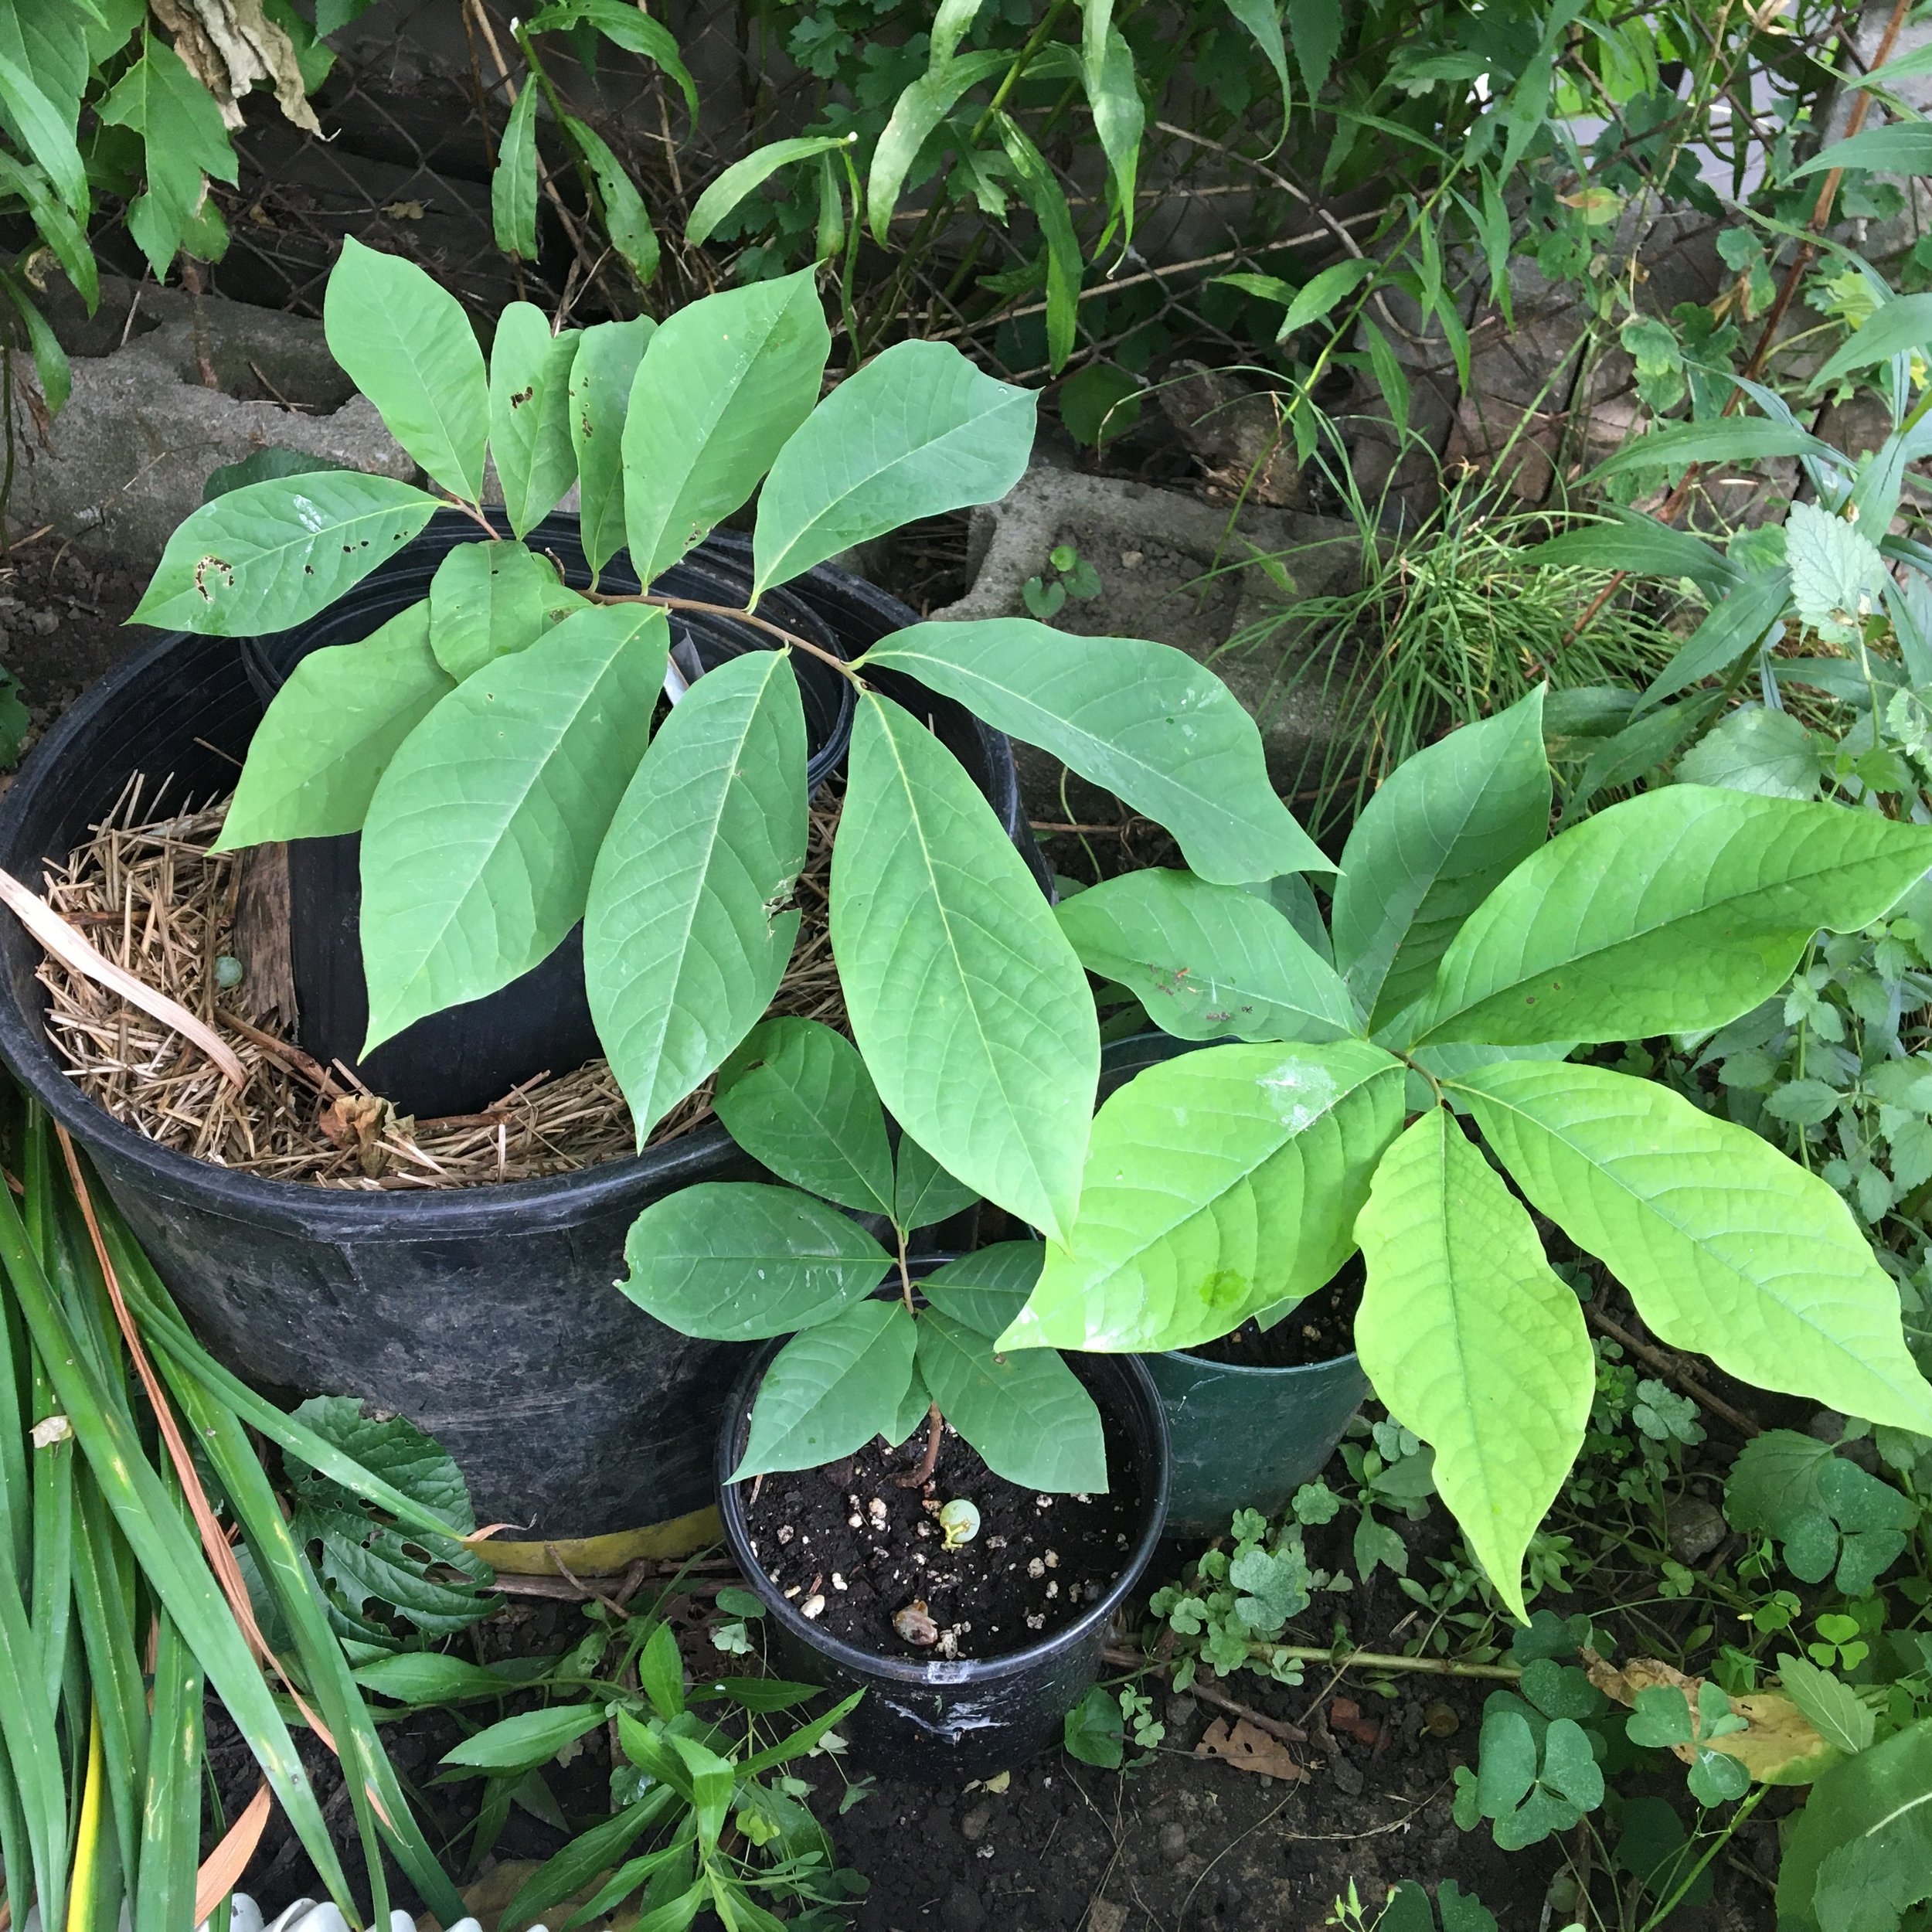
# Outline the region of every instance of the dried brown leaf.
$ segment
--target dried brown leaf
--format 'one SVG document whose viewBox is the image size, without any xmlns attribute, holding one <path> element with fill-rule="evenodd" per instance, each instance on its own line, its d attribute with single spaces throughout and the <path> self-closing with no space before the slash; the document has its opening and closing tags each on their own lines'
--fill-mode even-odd
<svg viewBox="0 0 1932 1932">
<path fill-rule="evenodd" d="M 1265 1733 L 1246 1719 L 1219 1719 L 1209 1726 L 1195 1749 L 1195 1756 L 1216 1758 L 1241 1770 L 1289 1781 L 1304 1780 L 1308 1774 L 1294 1758 L 1285 1744 Z"/>
</svg>

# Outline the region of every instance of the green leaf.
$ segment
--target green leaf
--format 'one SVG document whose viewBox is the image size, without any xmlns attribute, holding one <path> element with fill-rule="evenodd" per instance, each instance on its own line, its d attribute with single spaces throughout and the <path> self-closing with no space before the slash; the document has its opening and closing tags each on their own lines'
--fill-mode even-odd
<svg viewBox="0 0 1932 1932">
<path fill-rule="evenodd" d="M 623 437 L 625 514 L 633 566 L 647 584 L 704 539 L 715 524 L 745 503 L 787 440 L 812 412 L 831 345 L 812 270 L 707 297 L 675 312 L 650 338 L 632 387 Z"/>
<path fill-rule="evenodd" d="M 1131 242 L 1138 158 L 1145 118 L 1132 53 L 1120 30 L 1111 25 L 1112 0 L 1080 0 L 1083 14 L 1080 77 L 1100 145 L 1107 159 L 1113 189 L 1112 202 L 1125 242 Z"/>
<path fill-rule="evenodd" d="M 475 1770 L 503 1773 L 524 1771 L 544 1764 L 568 1745 L 606 1720 L 604 1705 L 563 1705 L 526 1713 L 503 1719 L 465 1739 L 443 1756 L 442 1763 Z"/>
<path fill-rule="evenodd" d="M 1525 1551 L 1580 1451 L 1595 1390 L 1595 1361 L 1577 1298 L 1550 1270 L 1530 1218 L 1447 1110 L 1436 1107 L 1415 1121 L 1383 1158 L 1356 1226 L 1368 1271 L 1355 1333 L 1364 1371 L 1392 1415 L 1435 1449 L 1435 1483 L 1503 1600 L 1519 1621 L 1528 1621 L 1520 1576 Z"/>
<path fill-rule="evenodd" d="M 448 552 L 432 577 L 428 603 L 430 647 L 444 669 L 458 683 L 501 658 L 521 651 L 535 641 L 555 617 L 563 591 L 550 560 L 516 542 L 487 540 L 458 544 Z"/>
<path fill-rule="evenodd" d="M 498 319 L 489 362 L 490 446 L 512 529 L 519 538 L 553 509 L 575 478 L 577 467 L 570 427 L 570 372 L 580 338 L 574 330 L 553 335 L 547 318 L 532 304 L 519 301 L 506 305 Z"/>
<path fill-rule="evenodd" d="M 1743 655 L 1764 645 L 1789 609 L 1791 586 L 1789 571 L 1781 568 L 1746 578 L 1731 587 L 1698 625 L 1671 662 L 1645 690 L 1638 709 L 1646 709 L 1706 679 L 1727 671 Z"/>
<path fill-rule="evenodd" d="M 916 519 L 1003 498 L 1024 474 L 1032 444 L 1037 401 L 1032 393 L 984 376 L 951 344 L 910 340 L 895 344 L 845 381 L 814 411 L 777 454 L 760 498 L 754 537 L 754 597 L 842 551 Z"/>
<path fill-rule="evenodd" d="M 1781 988 L 1817 930 L 1856 930 L 1883 915 L 1932 862 L 1932 832 L 1832 804 L 1795 802 L 1692 784 L 1675 784 L 1619 804 L 1562 834 L 1522 862 L 1468 919 L 1444 957 L 1434 986 L 1413 1016 L 1413 1041 L 1529 1044 L 1554 1040 L 1621 1040 L 1726 1025 Z"/>
<path fill-rule="evenodd" d="M 928 138 L 968 90 L 1011 66 L 1012 56 L 1007 50 L 994 49 L 950 58 L 916 78 L 901 91 L 875 147 L 866 182 L 866 202 L 873 239 L 883 247 L 889 242 L 890 219 L 900 199 L 906 176 Z"/>
<path fill-rule="evenodd" d="M 1275 0 L 1224 0 L 1230 14 L 1250 36 L 1276 77 L 1281 95 L 1284 131 L 1287 127 L 1291 110 L 1291 84 L 1279 9 Z"/>
<path fill-rule="evenodd" d="M 1803 1809 L 1794 1814 L 1784 1838 L 1776 1898 L 1778 1921 L 1811 1932 L 1895 1932 L 1905 1911 L 1932 1895 L 1932 1719 L 1921 1719 L 1883 1742 L 1828 1770 L 1812 1787 Z"/>
<path fill-rule="evenodd" d="M 77 146 L 71 116 L 50 100 L 29 68 L 7 52 L 0 52 L 0 107 L 4 107 L 11 128 L 69 208 L 79 211 L 88 207 L 89 199 L 84 165 Z"/>
<path fill-rule="evenodd" d="M 1340 0 L 1287 0 L 1286 14 L 1292 46 L 1306 82 L 1311 102 L 1320 96 L 1344 37 L 1345 23 Z"/>
<path fill-rule="evenodd" d="M 995 124 L 1020 191 L 1039 223 L 1046 255 L 1046 336 L 1049 371 L 1057 375 L 1070 357 L 1075 346 L 1083 260 L 1064 189 L 1040 152 L 1011 116 L 1002 111 L 995 115 Z"/>
<path fill-rule="evenodd" d="M 1046 1493 L 1104 1492 L 1109 1485 L 1101 1418 L 1091 1396 L 1056 1353 L 1038 1348 L 1002 1354 L 989 1338 L 930 1308 L 917 1322 L 920 1373 L 942 1413 L 998 1475 L 1022 1487 Z"/>
<path fill-rule="evenodd" d="M 930 1304 L 956 1321 L 993 1340 L 998 1338 L 1018 1315 L 1038 1280 L 1046 1249 L 1039 1241 L 1021 1240 L 992 1244 L 947 1264 L 921 1279 L 919 1289 Z"/>
<path fill-rule="evenodd" d="M 699 100 L 694 80 L 683 60 L 675 35 L 660 22 L 644 13 L 628 0 L 557 0 L 557 3 L 544 7 L 528 22 L 526 31 L 534 33 L 585 23 L 617 45 L 651 62 L 679 87 L 694 121 L 699 112 Z"/>
<path fill-rule="evenodd" d="M 1889 1426 L 1932 1433 L 1932 1394 L 1904 1348 L 1896 1291 L 1838 1195 L 1748 1131 L 1706 1114 L 1662 1086 L 1598 1068 L 1518 1060 L 1468 1071 L 1457 1081 L 1490 1145 L 1529 1202 L 1611 1270 L 1661 1342 L 1707 1354 L 1727 1372 L 1757 1386 L 1802 1396 Z"/>
<path fill-rule="evenodd" d="M 1345 300 L 1376 272 L 1379 265 L 1375 260 L 1354 257 L 1319 271 L 1298 290 L 1282 284 L 1280 299 L 1286 302 L 1286 312 L 1277 332 L 1277 342 L 1283 342 L 1309 324 L 1326 318 Z"/>
<path fill-rule="evenodd" d="M 1842 141 L 1831 143 L 1794 170 L 1787 179 L 1794 181 L 1819 172 L 1854 169 L 1914 175 L 1932 174 L 1932 123 L 1920 121 L 1898 122 L 1866 131 Z"/>
<path fill-rule="evenodd" d="M 787 1334 L 823 1322 L 869 1295 L 885 1277 L 889 1257 L 866 1231 L 836 1209 L 790 1189 L 756 1183 L 706 1182 L 682 1189 L 647 1207 L 630 1230 L 624 1250 L 631 1277 L 620 1285 L 631 1300 L 679 1333 L 711 1339 L 748 1342 Z"/>
<path fill-rule="evenodd" d="M 1760 704 L 1748 704 L 1730 713 L 1683 756 L 1675 770 L 1679 781 L 1724 787 L 1761 796 L 1808 800 L 1815 796 L 1823 769 L 1823 759 L 1807 727 L 1787 712 L 1771 710 Z"/>
<path fill-rule="evenodd" d="M 796 1337 L 778 1352 L 759 1386 L 744 1456 L 728 1481 L 736 1482 L 776 1470 L 811 1469 L 852 1454 L 876 1436 L 890 1431 L 912 1376 L 917 1336 L 913 1318 L 898 1300 L 875 1299 L 859 1302 Z"/>
<path fill-rule="evenodd" d="M 438 506 L 435 497 L 393 479 L 342 470 L 261 483 L 230 492 L 192 511 L 170 536 L 159 563 L 131 621 L 222 636 L 248 637 L 289 628 L 318 614 L 416 536 Z"/>
<path fill-rule="evenodd" d="M 1594 485 L 1628 470 L 1668 466 L 1753 462 L 1781 457 L 1832 456 L 1832 449 L 1798 426 L 1761 417 L 1733 417 L 1719 421 L 1690 423 L 1650 431 L 1627 441 L 1614 455 L 1599 465 L 1583 481 Z"/>
<path fill-rule="evenodd" d="M 1144 1352 L 1182 1348 L 1227 1333 L 1250 1316 L 1302 1298 L 1324 1284 L 1354 1249 L 1353 1227 L 1376 1164 L 1401 1128 L 1405 1070 L 1397 1060 L 1364 1042 L 1323 1046 L 1229 1046 L 1190 1053 L 1146 1070 L 1107 1100 L 1095 1119 L 1077 1219 L 1067 1246 L 1049 1249 L 1036 1290 L 1000 1344 Z"/>
<path fill-rule="evenodd" d="M 1891 581 L 1888 566 L 1873 543 L 1850 522 L 1811 502 L 1791 505 L 1784 523 L 1793 603 L 1802 622 L 1827 641 L 1849 647 L 1862 641 L 1865 620 L 1882 607 L 1883 594 Z"/>
<path fill-rule="evenodd" d="M 1889 297 L 1862 324 L 1817 372 L 1810 386 L 1815 390 L 1859 369 L 1889 361 L 1897 355 L 1917 352 L 1932 342 L 1932 294 Z"/>
<path fill-rule="evenodd" d="M 435 1706 L 485 1697 L 503 1697 L 513 1692 L 515 1681 L 488 1668 L 455 1656 L 415 1651 L 383 1658 L 354 1670 L 355 1681 L 366 1689 L 405 1704 Z"/>
<path fill-rule="evenodd" d="M 594 573 L 599 572 L 626 541 L 621 440 L 628 403 L 638 365 L 657 325 L 648 316 L 631 321 L 597 324 L 583 332 L 570 375 L 570 430 L 580 482 L 580 537 Z"/>
<path fill-rule="evenodd" d="M 1739 567 L 1705 539 L 1634 511 L 1613 508 L 1605 522 L 1586 525 L 1522 550 L 1521 561 L 1532 566 L 1605 570 L 1672 580 L 1687 577 L 1714 598 L 1739 581 Z"/>
<path fill-rule="evenodd" d="M 857 137 L 849 134 L 792 138 L 767 144 L 730 166 L 710 182 L 692 206 L 685 228 L 685 240 L 692 247 L 702 247 L 721 222 L 776 172 L 798 161 L 809 159 L 849 147 Z"/>
<path fill-rule="evenodd" d="M 481 351 L 459 303 L 417 266 L 395 255 L 379 253 L 348 236 L 328 280 L 323 320 L 330 351 L 407 453 L 443 488 L 471 503 L 480 498 L 490 417 L 488 386 Z"/>
<path fill-rule="evenodd" d="M 897 1151 L 893 1181 L 893 1220 L 909 1232 L 942 1221 L 973 1205 L 979 1197 L 938 1164 L 910 1135 L 902 1134 Z"/>
<path fill-rule="evenodd" d="M 256 483 L 325 471 L 342 471 L 351 467 L 326 457 L 270 444 L 253 451 L 247 457 L 233 464 L 221 465 L 210 471 L 204 481 L 202 500 L 204 505 L 222 495 Z"/>
<path fill-rule="evenodd" d="M 1062 1725 L 1064 1750 L 1077 1760 L 1106 1770 L 1119 1770 L 1124 1760 L 1124 1730 L 1121 1707 L 1117 1695 L 1098 1685 L 1090 1689 L 1081 1702 L 1066 1712 Z"/>
<path fill-rule="evenodd" d="M 1130 988 L 1163 1031 L 1189 1039 L 1325 1040 L 1343 1037 L 1357 1030 L 1354 1002 L 1342 980 L 1267 901 L 1236 886 L 1210 884 L 1184 872 L 1150 869 L 1123 875 L 1077 893 L 1057 909 L 1061 927 L 1088 971 Z"/>
<path fill-rule="evenodd" d="M 70 209 L 56 196 L 44 171 L 37 166 L 24 164 L 11 155 L 0 151 L 0 190 L 19 196 L 24 202 L 42 240 L 51 249 L 90 311 L 99 299 L 98 267 L 83 227 Z"/>
<path fill-rule="evenodd" d="M 366 1053 L 420 1017 L 503 987 L 546 957 L 583 914 L 598 851 L 645 745 L 668 653 L 668 626 L 661 609 L 631 604 L 580 611 L 554 628 L 541 651 L 526 651 L 487 663 L 438 703 L 398 750 L 376 788 L 362 835 L 362 936 L 371 1010 Z"/>
<path fill-rule="evenodd" d="M 877 1096 L 856 1047 L 823 1022 L 783 1016 L 758 1024 L 727 1063 L 717 1082 L 714 1104 L 718 1116 L 740 1146 L 784 1180 L 850 1209 L 890 1216 L 893 1190 L 892 1155 Z"/>
<path fill-rule="evenodd" d="M 1776 1659 L 1781 1688 L 1828 1744 L 1848 1757 L 1870 1747 L 1876 1734 L 1874 1713 L 1850 1686 L 1803 1657 L 1784 1653 Z"/>
<path fill-rule="evenodd" d="M 1517 863 L 1543 845 L 1547 835 L 1552 785 L 1544 748 L 1541 686 L 1499 716 L 1463 726 L 1404 761 L 1371 797 L 1345 844 L 1335 892 L 1332 924 L 1335 946 L 1350 991 L 1369 1012 L 1371 1026 L 1381 1025 L 1426 993 L 1437 964 L 1465 920 Z"/>
<path fill-rule="evenodd" d="M 628 173 L 602 137 L 587 124 L 566 114 L 560 116 L 559 126 L 577 153 L 611 247 L 632 270 L 641 284 L 647 284 L 655 277 L 662 248 L 645 204 Z"/>
<path fill-rule="evenodd" d="M 270 841 L 350 833 L 360 830 L 376 784 L 400 747 L 434 706 L 456 687 L 431 654 L 427 601 L 410 606 L 359 643 L 311 650 L 299 661 L 275 697 L 250 745 L 247 760 L 214 850 L 227 851 Z"/>
<path fill-rule="evenodd" d="M 882 1432 L 886 1442 L 895 1448 L 906 1442 L 917 1429 L 928 1420 L 932 1399 L 915 1365 L 898 1409 L 889 1426 Z"/>
<path fill-rule="evenodd" d="M 520 1926 L 532 1923 L 549 1906 L 580 1893 L 622 1860 L 631 1846 L 672 1804 L 675 1794 L 662 1784 L 574 1839 L 529 1876 L 503 1915 L 503 1923 Z"/>
<path fill-rule="evenodd" d="M 584 914 L 587 985 L 598 1033 L 636 1121 L 640 1146 L 655 1122 L 719 1063 L 763 1015 L 781 982 L 798 928 L 799 913 L 782 910 L 805 859 L 808 821 L 806 732 L 796 682 L 782 652 L 750 651 L 705 674 L 672 709 L 636 770 L 598 852 Z"/>
<path fill-rule="evenodd" d="M 539 179 L 535 116 L 539 89 L 527 83 L 512 107 L 502 133 L 491 180 L 491 201 L 493 236 L 498 250 L 533 262 L 539 254 L 536 219 Z"/>
<path fill-rule="evenodd" d="M 954 1176 L 1057 1239 L 1070 1226 L 1099 1066 L 1097 1027 L 1083 972 L 1030 874 L 978 787 L 944 747 L 905 710 L 875 693 L 862 697 L 851 749 L 849 781 L 831 879 L 831 942 L 855 1037 L 888 1111 Z"/>
<path fill-rule="evenodd" d="M 1141 640 L 1069 636 L 1022 617 L 913 625 L 872 646 L 859 664 L 902 671 L 961 703 L 998 729 L 1042 748 L 1173 832 L 1192 872 L 1216 884 L 1239 885 L 1291 872 L 1333 869 L 1273 791 L 1254 722 L 1219 679 L 1175 648 Z"/>
</svg>

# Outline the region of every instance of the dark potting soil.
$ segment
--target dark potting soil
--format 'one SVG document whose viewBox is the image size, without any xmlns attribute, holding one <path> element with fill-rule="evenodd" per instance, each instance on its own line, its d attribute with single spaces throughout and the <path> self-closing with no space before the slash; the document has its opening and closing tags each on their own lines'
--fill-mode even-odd
<svg viewBox="0 0 1932 1932">
<path fill-rule="evenodd" d="M 816 1619 L 829 1634 L 867 1651 L 892 1657 L 991 1657 L 1026 1648 L 1075 1619 L 1112 1585 L 1137 1534 L 1132 1445 L 1110 1427 L 1106 1446 L 1113 1488 L 1105 1494 L 1042 1495 L 992 1475 L 976 1451 L 947 1427 L 932 1480 L 920 1488 L 903 1488 L 896 1479 L 917 1465 L 927 1439 L 923 1427 L 901 1449 L 888 1449 L 879 1438 L 843 1463 L 765 1477 L 746 1514 L 753 1546 L 773 1585 L 802 1609 L 822 1599 Z M 947 1551 L 937 1515 L 944 1504 L 963 1497 L 979 1510 L 980 1529 L 975 1539 Z M 906 1641 L 894 1618 L 924 1631 L 919 1619 L 900 1615 L 921 1604 L 933 1633 L 924 1645 Z"/>
<path fill-rule="evenodd" d="M 1186 1354 L 1220 1363 L 1253 1368 L 1301 1367 L 1333 1360 L 1354 1350 L 1353 1325 L 1361 1299 L 1365 1273 L 1359 1256 L 1352 1257 L 1335 1278 L 1271 1327 L 1264 1329 L 1252 1320 L 1225 1337 L 1187 1348 Z"/>
</svg>

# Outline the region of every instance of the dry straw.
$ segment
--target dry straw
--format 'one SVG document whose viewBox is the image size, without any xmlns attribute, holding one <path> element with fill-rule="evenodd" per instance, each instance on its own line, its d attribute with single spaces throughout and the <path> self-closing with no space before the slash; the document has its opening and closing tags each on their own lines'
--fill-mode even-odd
<svg viewBox="0 0 1932 1932">
<path fill-rule="evenodd" d="M 46 866 L 46 897 L 103 955 L 210 1026 L 240 1061 L 247 1077 L 238 1088 L 206 1054 L 175 1030 L 50 955 L 39 971 L 50 994 L 48 1035 L 80 1089 L 120 1120 L 159 1144 L 209 1162 L 275 1179 L 371 1190 L 459 1187 L 559 1175 L 626 1155 L 633 1150 L 629 1111 L 604 1060 L 531 1080 L 478 1114 L 418 1121 L 371 1093 L 340 1063 L 326 1070 L 279 1030 L 249 1020 L 234 933 L 240 869 L 236 855 L 212 853 L 229 801 L 164 816 L 165 782 L 145 804 L 145 779 L 137 774 L 107 817 L 63 865 Z M 826 911 L 835 804 L 813 810 L 807 865 L 795 891 L 802 924 L 788 971 L 770 1011 L 844 1025 L 844 1009 L 829 947 Z M 712 1116 L 709 1082 L 658 1126 L 653 1146 L 687 1134 Z"/>
</svg>

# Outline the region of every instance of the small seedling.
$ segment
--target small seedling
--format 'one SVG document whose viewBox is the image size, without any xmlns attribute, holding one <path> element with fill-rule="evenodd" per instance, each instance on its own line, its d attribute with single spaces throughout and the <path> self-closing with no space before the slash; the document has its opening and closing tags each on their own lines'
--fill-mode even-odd
<svg viewBox="0 0 1932 1932">
<path fill-rule="evenodd" d="M 1050 576 L 1038 573 L 1027 580 L 1022 587 L 1022 598 L 1030 614 L 1043 622 L 1049 620 L 1063 607 L 1068 598 L 1090 599 L 1099 594 L 1101 585 L 1098 573 L 1091 563 L 1080 556 L 1075 546 L 1068 542 L 1056 545 L 1048 556 Z"/>
</svg>

